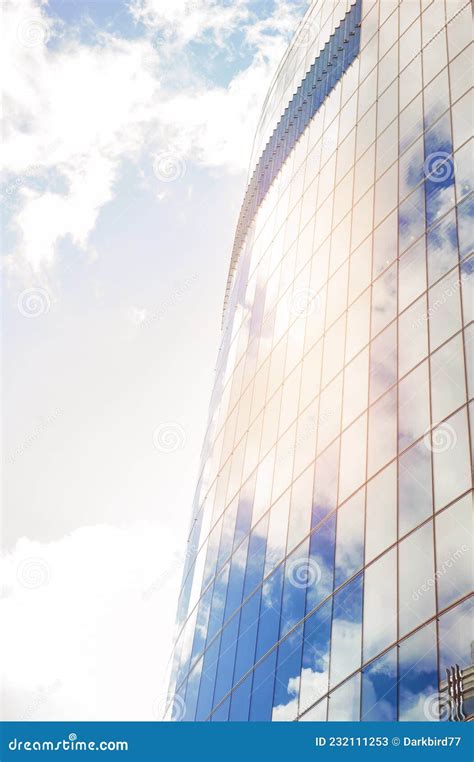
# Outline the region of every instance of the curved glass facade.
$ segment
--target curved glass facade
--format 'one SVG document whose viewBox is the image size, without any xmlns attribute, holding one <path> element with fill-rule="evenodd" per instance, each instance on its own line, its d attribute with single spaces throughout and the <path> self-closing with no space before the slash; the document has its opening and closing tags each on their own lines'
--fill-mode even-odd
<svg viewBox="0 0 474 762">
<path fill-rule="evenodd" d="M 267 179 L 233 254 L 224 315 L 224 327 L 179 602 L 168 717 L 178 720 L 443 720 L 438 691 L 453 663 L 465 668 L 471 664 L 472 495 L 473 347 L 472 309 L 473 257 L 471 4 L 463 0 L 316 0 L 309 10 L 271 85 L 256 135 L 250 177 L 263 165 Z M 298 91 L 301 96 L 294 120 L 283 121 Z M 313 92 L 329 76 L 333 78 L 319 102 Z M 352 58 L 343 57 L 351 44 Z"/>
</svg>

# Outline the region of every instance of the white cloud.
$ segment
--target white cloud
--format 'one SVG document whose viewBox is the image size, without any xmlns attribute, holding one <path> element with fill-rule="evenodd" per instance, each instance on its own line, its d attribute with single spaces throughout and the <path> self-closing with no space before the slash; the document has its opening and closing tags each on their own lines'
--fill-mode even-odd
<svg viewBox="0 0 474 762">
<path fill-rule="evenodd" d="M 135 19 L 143 23 L 152 30 L 164 33 L 164 39 L 174 45 L 184 45 L 190 42 L 200 41 L 208 34 L 212 35 L 216 44 L 223 45 L 226 38 L 236 30 L 241 22 L 248 18 L 249 13 L 246 7 L 246 0 L 234 0 L 230 5 L 223 5 L 215 0 L 135 0 L 131 5 L 131 11 Z"/>
<path fill-rule="evenodd" d="M 143 36 L 130 40 L 97 31 L 94 44 L 85 44 L 78 39 L 78 31 L 60 26 L 48 16 L 46 4 L 33 0 L 7 0 L 4 6 L 4 43 L 3 47 L 5 123 L 4 169 L 8 183 L 22 177 L 10 226 L 17 234 L 17 252 L 8 261 L 14 268 L 25 262 L 37 275 L 54 262 L 58 243 L 68 235 L 76 247 L 85 250 L 101 209 L 113 196 L 122 161 L 148 157 L 151 166 L 153 152 L 172 149 L 181 152 L 189 161 L 234 172 L 246 170 L 258 114 L 271 76 L 283 53 L 292 27 L 299 15 L 286 0 L 276 3 L 274 14 L 261 21 L 250 17 L 246 0 L 225 7 L 210 0 L 202 2 L 137 0 L 132 6 L 135 19 L 145 22 Z M 188 41 L 205 38 L 209 51 L 223 45 L 223 38 L 240 27 L 249 50 L 248 62 L 225 86 L 213 84 L 197 72 L 185 54 Z M 168 46 L 154 48 L 152 34 L 158 29 L 170 30 L 175 59 L 179 47 L 180 84 L 164 85 L 172 68 L 167 54 Z"/>
<path fill-rule="evenodd" d="M 19 541 L 14 551 L 2 560 L 2 578 L 4 582 L 0 604 L 3 621 L 9 621 L 9 628 L 2 628 L 1 651 L 9 656 L 4 665 L 4 719 L 61 720 L 152 720 L 167 688 L 166 664 L 172 645 L 171 641 L 182 560 L 171 553 L 176 541 L 167 531 L 146 523 L 119 528 L 103 525 L 82 528 L 56 542 L 41 543 L 25 539 Z"/>
</svg>

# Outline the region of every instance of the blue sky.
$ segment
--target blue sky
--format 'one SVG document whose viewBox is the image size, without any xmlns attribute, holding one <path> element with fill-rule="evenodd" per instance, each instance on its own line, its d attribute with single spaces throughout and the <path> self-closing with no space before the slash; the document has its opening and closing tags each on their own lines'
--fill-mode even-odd
<svg viewBox="0 0 474 762">
<path fill-rule="evenodd" d="M 5 138 L 2 195 L 5 207 L 3 272 L 4 352 L 3 392 L 5 505 L 3 528 L 5 579 L 0 603 L 18 623 L 18 631 L 3 635 L 12 659 L 5 685 L 14 720 L 36 705 L 34 719 L 152 719 L 169 651 L 180 570 L 220 336 L 221 311 L 235 224 L 245 187 L 247 164 L 260 108 L 273 73 L 307 4 L 296 0 L 215 2 L 211 0 L 66 1 L 8 0 L 4 4 Z M 176 449 L 156 447 L 156 432 L 166 425 L 178 439 Z M 126 694 L 116 690 L 116 664 L 125 651 L 135 655 L 124 664 L 121 682 Z M 34 703 L 38 689 L 59 684 L 44 703 Z M 32 644 L 28 623 L 33 616 L 41 618 Z M 143 595 L 157 579 L 161 581 L 150 600 Z M 33 586 L 23 570 L 33 568 Z"/>
</svg>

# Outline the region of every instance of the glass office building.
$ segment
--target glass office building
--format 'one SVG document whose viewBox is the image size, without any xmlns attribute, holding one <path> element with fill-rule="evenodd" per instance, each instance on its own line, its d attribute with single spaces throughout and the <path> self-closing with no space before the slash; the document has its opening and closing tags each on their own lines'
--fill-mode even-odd
<svg viewBox="0 0 474 762">
<path fill-rule="evenodd" d="M 472 244 L 472 93 L 471 4 L 466 0 L 316 0 L 309 8 L 277 72 L 266 99 L 255 138 L 249 181 L 237 228 L 224 307 L 223 332 L 181 587 L 168 712 L 169 719 L 205 721 L 335 720 L 443 720 L 442 685 L 453 664 L 466 671 L 471 664 L 471 477 L 473 409 Z"/>
</svg>

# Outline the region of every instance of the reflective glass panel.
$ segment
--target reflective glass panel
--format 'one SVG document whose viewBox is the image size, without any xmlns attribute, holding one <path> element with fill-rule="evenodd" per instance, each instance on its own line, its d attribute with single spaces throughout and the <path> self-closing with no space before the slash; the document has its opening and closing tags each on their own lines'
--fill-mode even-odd
<svg viewBox="0 0 474 762">
<path fill-rule="evenodd" d="M 367 721 L 397 721 L 397 649 L 395 648 L 373 662 L 362 671 L 362 712 L 361 719 Z"/>
<path fill-rule="evenodd" d="M 353 671 L 359 668 L 361 659 L 362 615 L 362 605 L 363 577 L 360 575 L 338 592 L 334 597 L 333 619 L 332 624 L 331 668 L 330 675 L 331 685 L 337 684 Z"/>
<path fill-rule="evenodd" d="M 424 721 L 437 719 L 430 711 L 430 707 L 438 698 L 438 681 L 436 631 L 436 623 L 430 623 L 402 642 L 399 647 L 399 720 L 406 721 Z"/>
</svg>

